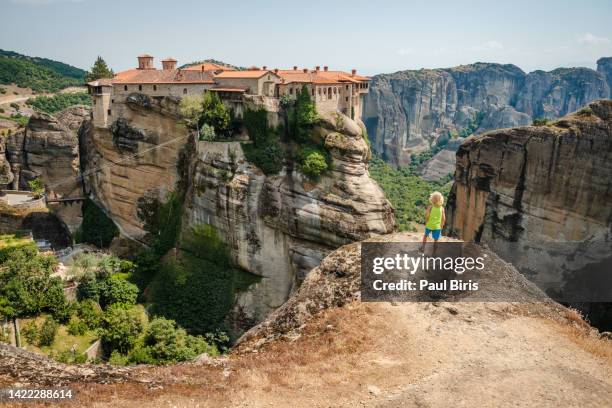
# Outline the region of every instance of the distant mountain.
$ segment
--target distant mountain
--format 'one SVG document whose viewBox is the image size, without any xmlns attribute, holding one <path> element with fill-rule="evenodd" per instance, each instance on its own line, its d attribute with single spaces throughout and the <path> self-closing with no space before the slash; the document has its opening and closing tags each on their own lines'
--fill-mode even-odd
<svg viewBox="0 0 612 408">
<path fill-rule="evenodd" d="M 387 161 L 397 165 L 410 165 L 412 155 L 436 145 L 446 143 L 449 139 L 489 130 L 531 124 L 534 119 L 542 118 L 549 119 L 557 118 L 576 110 L 594 100 L 611 97 L 612 77 L 612 58 L 600 58 L 597 71 L 586 68 L 560 68 L 549 72 L 535 71 L 527 74 L 515 65 L 509 64 L 477 63 L 444 69 L 409 70 L 374 76 L 365 103 L 363 116 L 374 151 L 379 154 Z"/>
<path fill-rule="evenodd" d="M 66 87 L 79 85 L 83 84 L 86 71 L 61 62 L 45 58 L 28 56 L 11 51 L 0 50 L 0 84 L 9 84 L 13 83 L 21 87 L 25 87 L 30 88 L 37 92 L 55 92 Z"/>
</svg>

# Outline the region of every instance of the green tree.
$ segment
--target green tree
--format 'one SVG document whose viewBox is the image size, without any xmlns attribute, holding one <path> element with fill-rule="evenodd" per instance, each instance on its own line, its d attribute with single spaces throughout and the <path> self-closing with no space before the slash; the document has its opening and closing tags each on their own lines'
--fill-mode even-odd
<svg viewBox="0 0 612 408">
<path fill-rule="evenodd" d="M 301 149 L 298 153 L 298 158 L 300 165 L 300 169 L 304 174 L 313 179 L 319 178 L 322 173 L 328 169 L 328 160 L 324 151 L 321 149 L 309 146 Z"/>
<path fill-rule="evenodd" d="M 164 364 L 190 360 L 203 353 L 214 355 L 218 354 L 216 347 L 207 343 L 203 337 L 188 335 L 185 330 L 177 326 L 174 321 L 161 317 L 155 317 L 149 324 L 145 332 L 141 346 L 136 348 L 130 355 L 130 361 L 134 363 L 143 363 Z"/>
<path fill-rule="evenodd" d="M 77 310 L 77 315 L 82 322 L 86 325 L 88 329 L 92 330 L 99 327 L 102 316 L 102 312 L 100 306 L 93 300 L 90 299 L 79 302 Z"/>
<path fill-rule="evenodd" d="M 203 97 L 200 95 L 189 95 L 181 98 L 179 106 L 179 113 L 187 126 L 192 129 L 196 128 L 204 109 L 203 102 Z"/>
<path fill-rule="evenodd" d="M 117 277 L 112 276 L 105 279 L 99 283 L 99 300 L 100 306 L 104 309 L 114 304 L 135 305 L 138 294 L 138 287 L 135 285 L 122 279 L 118 279 Z"/>
<path fill-rule="evenodd" d="M 231 121 L 229 112 L 225 105 L 222 102 L 216 92 L 206 92 L 203 97 L 202 104 L 202 113 L 199 122 L 199 127 L 201 128 L 206 124 L 213 127 L 217 136 L 222 135 L 226 135 L 229 129 Z"/>
<path fill-rule="evenodd" d="M 122 354 L 127 354 L 133 347 L 143 330 L 144 323 L 140 312 L 135 307 L 129 308 L 124 307 L 120 304 L 114 304 L 109 307 L 104 314 L 101 323 L 101 338 L 105 350 L 109 354 L 113 351 L 117 351 Z"/>
<path fill-rule="evenodd" d="M 101 56 L 98 56 L 91 69 L 86 75 L 86 82 L 94 81 L 98 79 L 105 78 L 113 78 L 114 74 L 112 70 L 108 66 Z"/>
<path fill-rule="evenodd" d="M 63 295 L 63 285 L 59 278 L 51 277 L 57 262 L 53 256 L 43 255 L 39 253 L 34 244 L 25 246 L 0 249 L 0 314 L 11 318 L 33 316 L 46 312 L 59 315 L 67 308 L 66 301 Z"/>
<path fill-rule="evenodd" d="M 290 120 L 293 136 L 295 141 L 301 143 L 305 143 L 309 141 L 310 133 L 317 118 L 316 107 L 311 98 L 310 93 L 304 84 L 302 88 L 297 96 L 295 105 L 292 109 Z"/>
</svg>

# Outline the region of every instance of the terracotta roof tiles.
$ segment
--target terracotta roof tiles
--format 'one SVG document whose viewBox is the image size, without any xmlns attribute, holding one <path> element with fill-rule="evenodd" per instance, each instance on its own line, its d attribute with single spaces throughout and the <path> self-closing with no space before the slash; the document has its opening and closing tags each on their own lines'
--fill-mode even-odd
<svg viewBox="0 0 612 408">
<path fill-rule="evenodd" d="M 169 84 L 173 83 L 192 84 L 214 84 L 212 73 L 204 71 L 189 71 L 177 69 L 167 70 L 145 70 L 134 69 L 117 73 L 113 79 L 113 84 Z"/>
</svg>

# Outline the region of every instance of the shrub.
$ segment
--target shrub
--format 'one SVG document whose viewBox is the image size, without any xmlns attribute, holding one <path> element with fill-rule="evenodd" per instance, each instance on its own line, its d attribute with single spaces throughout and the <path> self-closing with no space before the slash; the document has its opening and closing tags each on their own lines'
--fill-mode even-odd
<svg viewBox="0 0 612 408">
<path fill-rule="evenodd" d="M 216 138 L 215 130 L 213 126 L 206 124 L 204 124 L 200 130 L 199 139 L 199 140 L 204 141 L 214 141 Z"/>
<path fill-rule="evenodd" d="M 246 159 L 250 162 L 254 164 L 259 168 L 267 175 L 272 175 L 277 174 L 282 170 L 284 163 L 284 152 L 279 142 L 274 140 L 270 140 L 265 145 L 256 147 L 251 145 L 245 144 L 243 145 L 243 149 Z"/>
<path fill-rule="evenodd" d="M 230 128 L 230 117 L 229 112 L 225 105 L 221 101 L 217 93 L 215 92 L 206 92 L 203 97 L 202 104 L 202 112 L 199 121 L 199 126 L 202 127 L 206 124 L 213 127 L 215 135 L 227 135 L 227 133 Z"/>
<path fill-rule="evenodd" d="M 40 178 L 36 178 L 30 181 L 29 180 L 28 185 L 30 189 L 36 198 L 38 198 L 44 194 L 45 190 L 44 184 L 42 180 Z"/>
<path fill-rule="evenodd" d="M 79 317 L 80 321 L 84 323 L 87 328 L 91 330 L 95 329 L 99 327 L 102 316 L 102 312 L 100 307 L 96 301 L 88 299 L 83 301 L 79 302 L 77 312 L 77 316 Z"/>
<path fill-rule="evenodd" d="M 328 168 L 328 159 L 326 153 L 321 149 L 309 146 L 300 149 L 297 155 L 300 165 L 300 169 L 304 174 L 313 179 L 319 178 Z"/>
<path fill-rule="evenodd" d="M 88 300 L 92 301 L 96 303 L 99 301 L 100 293 L 100 289 L 95 275 L 92 271 L 84 275 L 80 278 L 79 283 L 76 294 L 77 294 L 77 299 L 82 302 Z"/>
<path fill-rule="evenodd" d="M 46 317 L 40 329 L 38 339 L 38 346 L 51 346 L 53 343 L 57 334 L 58 324 L 52 317 Z"/>
<path fill-rule="evenodd" d="M 125 366 L 128 362 L 128 357 L 124 355 L 122 355 L 119 351 L 115 350 L 111 353 L 111 354 L 108 360 L 108 363 L 112 365 Z"/>
<path fill-rule="evenodd" d="M 580 116 L 589 116 L 593 114 L 593 112 L 591 108 L 589 107 L 585 107 L 578 110 L 577 114 Z"/>
<path fill-rule="evenodd" d="M 295 106 L 289 109 L 290 125 L 290 131 L 293 135 L 294 140 L 299 143 L 303 143 L 308 142 L 312 128 L 317 119 L 316 108 L 314 103 L 311 98 L 307 87 L 304 84 L 296 99 Z"/>
<path fill-rule="evenodd" d="M 161 317 L 157 317 L 151 321 L 145 332 L 143 339 L 143 343 L 140 347 L 136 347 L 129 356 L 130 361 L 134 363 L 164 364 L 190 360 L 203 353 L 214 355 L 218 354 L 217 349 L 206 342 L 205 339 L 199 336 L 189 336 L 184 329 L 177 327 L 175 322 Z"/>
<path fill-rule="evenodd" d="M 87 360 L 87 355 L 83 353 L 79 353 L 69 350 L 64 350 L 57 355 L 56 360 L 62 363 L 67 364 L 84 364 Z"/>
<path fill-rule="evenodd" d="M 114 304 L 135 305 L 138 294 L 138 287 L 135 285 L 125 280 L 119 279 L 114 276 L 105 279 L 98 283 L 99 297 L 99 302 L 102 309 L 106 309 L 109 306 Z"/>
<path fill-rule="evenodd" d="M 127 308 L 120 304 L 115 304 L 110 306 L 103 315 L 101 323 L 101 338 L 104 348 L 109 352 L 116 351 L 122 354 L 128 353 L 132 348 L 143 330 L 143 321 L 137 308 Z"/>
<path fill-rule="evenodd" d="M 190 129 L 195 129 L 198 122 L 202 114 L 203 110 L 203 100 L 202 96 L 193 96 L 189 95 L 181 98 L 179 106 L 179 113 L 186 124 Z"/>
<path fill-rule="evenodd" d="M 37 344 L 39 335 L 39 329 L 35 321 L 32 321 L 27 324 L 21 329 L 21 333 L 29 344 L 33 344 L 31 345 Z"/>
<path fill-rule="evenodd" d="M 533 120 L 532 125 L 535 126 L 545 126 L 549 124 L 550 122 L 550 120 L 546 118 L 537 118 Z"/>
<path fill-rule="evenodd" d="M 85 334 L 88 328 L 86 324 L 81 320 L 78 318 L 73 316 L 70 320 L 67 326 L 67 331 L 70 335 L 77 336 Z"/>
<path fill-rule="evenodd" d="M 14 110 L 19 111 L 20 108 L 18 104 L 14 102 L 11 102 L 9 106 L 14 109 Z"/>
</svg>

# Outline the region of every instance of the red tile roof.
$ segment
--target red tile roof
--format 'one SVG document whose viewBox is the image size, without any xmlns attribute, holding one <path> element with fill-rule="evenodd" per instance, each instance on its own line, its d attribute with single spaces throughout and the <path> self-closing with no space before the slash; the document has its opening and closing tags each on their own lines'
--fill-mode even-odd
<svg viewBox="0 0 612 408">
<path fill-rule="evenodd" d="M 183 70 L 188 71 L 216 71 L 220 70 L 227 71 L 234 71 L 234 68 L 229 67 L 218 64 L 207 62 L 205 63 L 197 64 L 188 66 L 184 68 L 183 69 Z"/>
<path fill-rule="evenodd" d="M 279 70 L 278 74 L 284 81 L 284 83 L 307 83 L 324 84 L 347 83 L 345 82 L 356 83 L 369 81 L 369 78 L 348 73 L 341 71 L 320 71 L 312 70 L 304 73 L 303 70 Z"/>
<path fill-rule="evenodd" d="M 189 71 L 177 69 L 167 70 L 156 70 L 154 69 L 148 70 L 134 69 L 117 73 L 113 79 L 113 84 L 158 84 L 162 83 L 169 84 L 175 83 L 182 84 L 214 84 L 212 73 L 204 71 Z"/>
<path fill-rule="evenodd" d="M 269 73 L 274 74 L 270 71 L 266 70 L 243 70 L 241 71 L 224 71 L 219 73 L 215 75 L 215 78 L 247 78 L 255 79 L 260 78 L 265 75 Z"/>
</svg>

